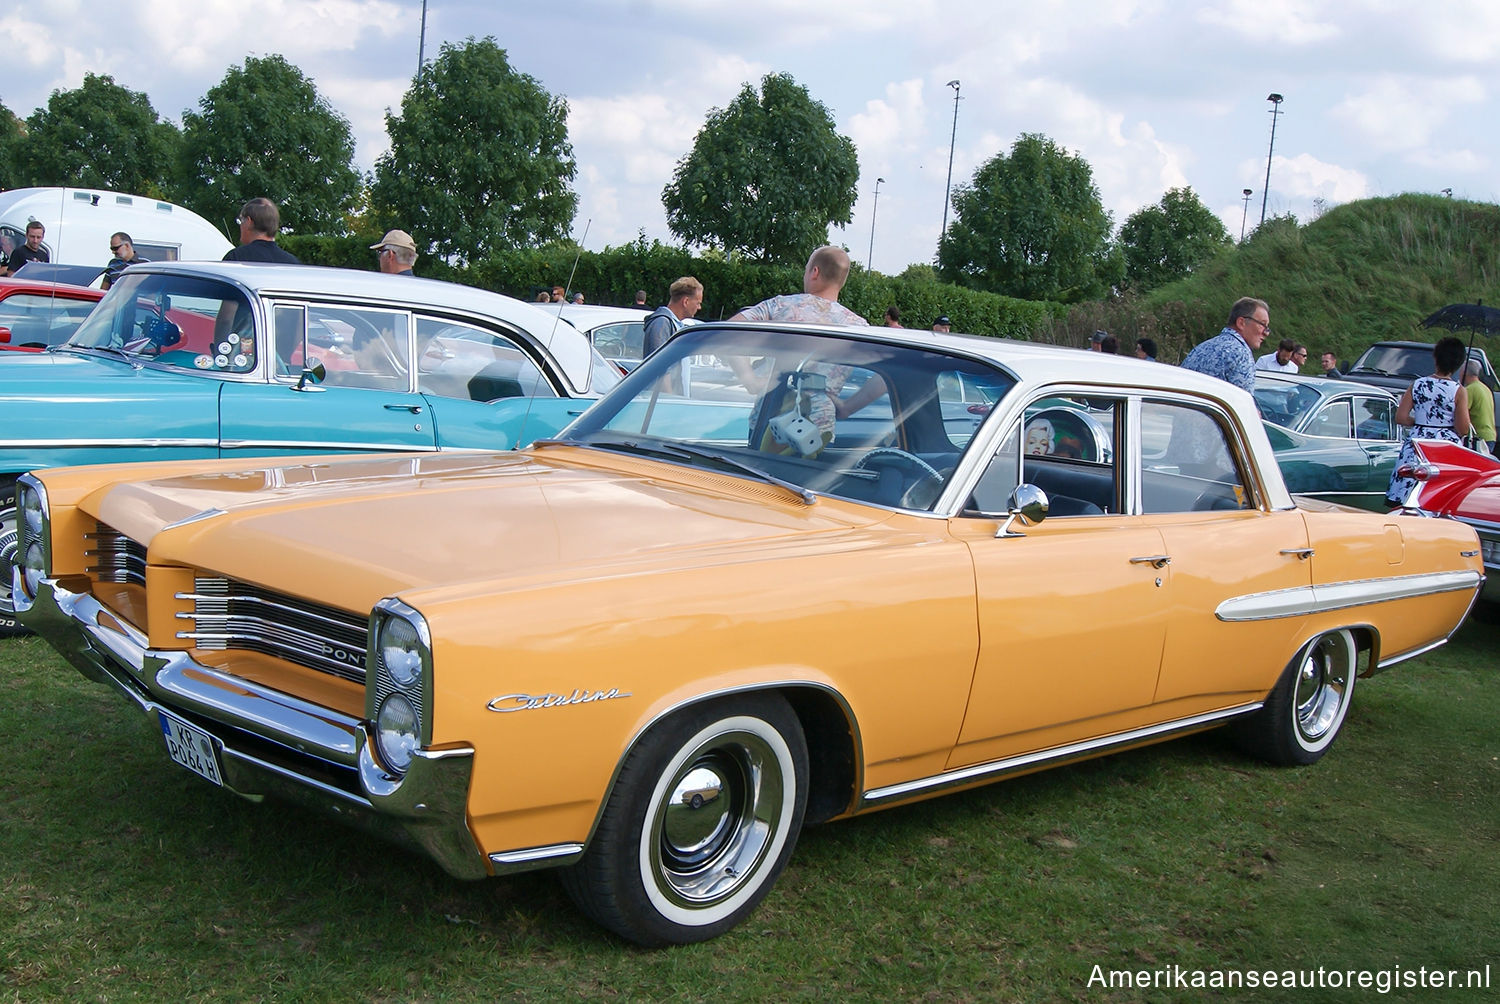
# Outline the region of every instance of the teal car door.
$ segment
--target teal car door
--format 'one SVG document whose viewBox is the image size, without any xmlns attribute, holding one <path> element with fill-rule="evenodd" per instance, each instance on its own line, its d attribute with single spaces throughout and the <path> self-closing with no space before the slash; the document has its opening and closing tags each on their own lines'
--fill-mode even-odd
<svg viewBox="0 0 1500 1004">
<path fill-rule="evenodd" d="M 415 390 L 411 363 L 414 332 L 410 313 L 404 310 L 303 303 L 269 306 L 275 345 L 269 382 L 226 382 L 221 397 L 221 454 L 282 455 L 315 452 L 364 452 L 437 449 L 436 421 L 428 401 Z M 303 377 L 304 369 L 320 363 L 325 371 L 322 381 Z"/>
</svg>

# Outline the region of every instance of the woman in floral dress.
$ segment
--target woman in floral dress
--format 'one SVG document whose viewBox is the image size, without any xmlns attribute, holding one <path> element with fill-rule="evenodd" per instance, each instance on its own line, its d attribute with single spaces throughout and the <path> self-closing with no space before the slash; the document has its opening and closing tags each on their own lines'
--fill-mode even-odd
<svg viewBox="0 0 1500 1004">
<path fill-rule="evenodd" d="M 1450 336 L 1440 340 L 1434 347 L 1434 375 L 1417 378 L 1402 396 L 1397 411 L 1397 424 L 1413 427 L 1397 458 L 1396 471 L 1403 465 L 1416 462 L 1417 458 L 1412 443 L 1412 439 L 1438 439 L 1461 443 L 1470 430 L 1466 390 L 1454 376 L 1467 361 L 1467 352 L 1461 339 Z M 1399 476 L 1393 471 L 1386 502 L 1393 507 L 1401 506 L 1416 482 L 1413 478 Z"/>
</svg>

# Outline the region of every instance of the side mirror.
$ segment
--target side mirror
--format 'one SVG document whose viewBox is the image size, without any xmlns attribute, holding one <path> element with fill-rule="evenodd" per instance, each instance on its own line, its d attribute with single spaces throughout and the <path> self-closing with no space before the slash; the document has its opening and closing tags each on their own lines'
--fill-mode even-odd
<svg viewBox="0 0 1500 1004">
<path fill-rule="evenodd" d="M 1011 494 L 1007 504 L 1008 514 L 1006 520 L 996 532 L 996 538 L 1021 537 L 1026 535 L 1010 530 L 1017 518 L 1026 526 L 1039 524 L 1047 516 L 1049 509 L 1049 501 L 1044 491 L 1035 485 L 1028 483 L 1023 483 L 1015 488 Z"/>
<path fill-rule="evenodd" d="M 326 368 L 322 362 L 315 362 L 311 367 L 307 367 L 302 370 L 299 380 L 293 389 L 299 391 L 309 391 L 322 389 L 308 384 L 320 384 L 326 379 Z"/>
<path fill-rule="evenodd" d="M 0 343 L 11 343 L 11 331 L 8 327 L 0 326 Z"/>
</svg>

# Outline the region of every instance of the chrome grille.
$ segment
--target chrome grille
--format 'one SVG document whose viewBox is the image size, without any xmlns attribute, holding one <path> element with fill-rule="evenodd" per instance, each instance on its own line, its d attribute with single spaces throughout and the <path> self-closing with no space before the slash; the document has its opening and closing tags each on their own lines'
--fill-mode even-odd
<svg viewBox="0 0 1500 1004">
<path fill-rule="evenodd" d="M 208 650 L 244 650 L 265 654 L 358 683 L 364 683 L 369 618 L 222 577 L 197 576 L 193 593 L 179 593 L 176 598 L 193 600 L 193 612 L 179 612 L 178 617 L 195 622 L 192 630 L 178 631 L 178 638 L 192 639 L 198 648 Z"/>
<path fill-rule="evenodd" d="M 95 532 L 85 534 L 86 543 L 85 556 L 89 562 L 85 571 L 98 582 L 133 584 L 141 586 L 145 585 L 146 548 L 105 524 L 99 523 Z"/>
</svg>

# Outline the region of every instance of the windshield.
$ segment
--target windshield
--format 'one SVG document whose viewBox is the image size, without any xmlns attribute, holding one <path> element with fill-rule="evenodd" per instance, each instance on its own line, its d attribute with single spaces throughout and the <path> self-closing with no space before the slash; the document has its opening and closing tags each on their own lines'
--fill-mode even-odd
<svg viewBox="0 0 1500 1004">
<path fill-rule="evenodd" d="M 1289 382 L 1258 379 L 1252 394 L 1263 419 L 1269 422 L 1292 429 L 1298 429 L 1323 399 L 1323 395 L 1311 386 Z"/>
<path fill-rule="evenodd" d="M 1015 381 L 990 363 L 933 350 L 826 334 L 736 327 L 683 331 L 562 434 L 569 441 L 754 476 L 805 491 L 900 508 L 930 510 L 979 426 Z"/>
<path fill-rule="evenodd" d="M 1433 349 L 1429 346 L 1377 345 L 1362 354 L 1350 371 L 1366 372 L 1412 379 L 1434 373 Z"/>
<path fill-rule="evenodd" d="M 109 350 L 192 369 L 242 373 L 254 370 L 257 362 L 253 317 L 247 298 L 233 286 L 213 280 L 187 276 L 144 273 L 121 275 L 100 304 L 67 342 L 70 347 Z"/>
</svg>

